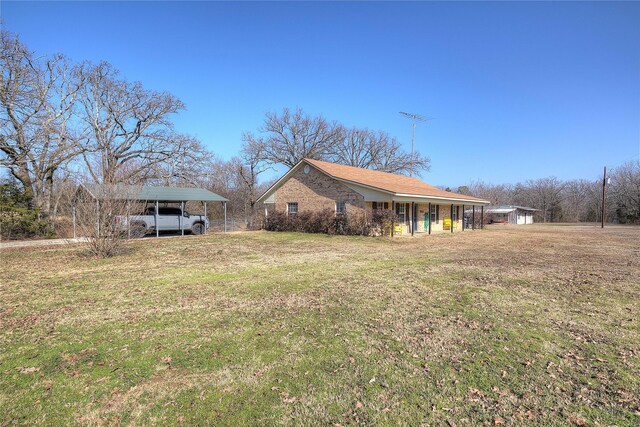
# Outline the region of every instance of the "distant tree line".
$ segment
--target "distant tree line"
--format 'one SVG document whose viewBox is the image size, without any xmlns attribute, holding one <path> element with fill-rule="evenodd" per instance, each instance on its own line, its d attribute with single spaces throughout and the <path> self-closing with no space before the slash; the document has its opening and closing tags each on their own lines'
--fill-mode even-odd
<svg viewBox="0 0 640 427">
<path fill-rule="evenodd" d="M 602 178 L 591 180 L 580 179 L 563 181 L 552 177 L 509 184 L 490 184 L 480 181 L 459 188 L 458 191 L 488 200 L 495 205 L 520 205 L 538 209 L 534 216 L 538 222 L 593 222 L 600 221 L 602 213 Z M 640 160 L 625 163 L 610 172 L 606 190 L 605 207 L 606 221 L 624 224 L 640 224 Z"/>
</svg>

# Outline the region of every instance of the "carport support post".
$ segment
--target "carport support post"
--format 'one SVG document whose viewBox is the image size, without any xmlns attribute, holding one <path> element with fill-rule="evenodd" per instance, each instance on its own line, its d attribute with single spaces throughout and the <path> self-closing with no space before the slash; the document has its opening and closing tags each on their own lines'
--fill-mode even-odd
<svg viewBox="0 0 640 427">
<path fill-rule="evenodd" d="M 394 237 L 395 221 L 396 220 L 392 221 L 391 236 L 392 237 Z M 391 204 L 392 210 L 394 213 L 395 215 L 395 202 L 392 200 Z"/>
<path fill-rule="evenodd" d="M 181 235 L 184 236 L 184 201 L 182 201 L 181 204 L 181 214 L 180 221 Z"/>
<path fill-rule="evenodd" d="M 224 231 L 226 234 L 227 228 L 227 205 L 226 200 L 224 203 L 223 201 L 224 215 Z"/>
<path fill-rule="evenodd" d="M 465 206 L 463 203 L 462 208 L 462 212 L 463 216 L 462 221 L 462 225 L 461 230 L 464 231 L 465 227 Z"/>
<path fill-rule="evenodd" d="M 483 229 L 484 223 L 484 206 L 485 205 L 481 206 L 481 229 Z"/>
<path fill-rule="evenodd" d="M 428 225 L 428 233 L 430 236 L 431 232 L 431 225 L 432 221 L 431 214 L 431 203 L 429 203 L 428 206 L 428 216 L 429 220 Z"/>
<path fill-rule="evenodd" d="M 156 232 L 156 237 L 159 237 L 159 230 L 158 223 L 159 217 L 158 219 L 159 211 L 158 201 L 155 201 L 155 210 L 154 217 Z"/>
<path fill-rule="evenodd" d="M 206 223 L 208 218 L 207 217 L 207 204 L 205 200 L 204 205 L 204 210 L 205 222 L 204 233 L 205 235 L 207 231 L 206 228 Z"/>
</svg>

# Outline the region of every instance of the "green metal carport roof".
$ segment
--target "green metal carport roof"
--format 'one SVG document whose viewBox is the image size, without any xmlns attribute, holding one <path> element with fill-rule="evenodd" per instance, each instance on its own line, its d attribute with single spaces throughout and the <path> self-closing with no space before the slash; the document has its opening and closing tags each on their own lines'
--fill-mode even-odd
<svg viewBox="0 0 640 427">
<path fill-rule="evenodd" d="M 91 184 L 85 183 L 80 185 L 96 200 L 112 199 L 114 198 L 127 200 L 170 202 L 195 201 L 213 201 L 226 202 L 229 200 L 211 191 L 201 188 L 174 187 L 160 186 L 134 186 L 119 184 L 114 185 L 100 184 Z"/>
</svg>

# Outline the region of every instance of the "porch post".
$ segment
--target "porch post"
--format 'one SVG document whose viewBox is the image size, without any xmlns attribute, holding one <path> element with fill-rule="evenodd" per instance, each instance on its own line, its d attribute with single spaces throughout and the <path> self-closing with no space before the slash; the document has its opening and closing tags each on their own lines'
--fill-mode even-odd
<svg viewBox="0 0 640 427">
<path fill-rule="evenodd" d="M 453 219 L 454 215 L 454 206 L 452 203 L 450 209 L 451 209 L 450 213 L 451 223 L 451 233 L 454 233 L 454 223 Z M 457 218 L 456 219 L 457 221 Z"/>
<path fill-rule="evenodd" d="M 415 222 L 416 222 L 415 213 L 415 202 L 411 202 L 411 235 L 414 236 Z"/>
<path fill-rule="evenodd" d="M 432 222 L 431 211 L 431 203 L 429 203 L 428 206 L 428 216 L 429 220 L 428 225 L 428 234 L 431 235 L 431 231 L 432 227 L 431 226 Z"/>
<path fill-rule="evenodd" d="M 394 237 L 395 219 L 393 222 L 392 220 L 391 237 Z M 392 199 L 391 204 L 391 208 L 395 215 L 395 203 Z"/>
<path fill-rule="evenodd" d="M 205 225 L 203 234 L 205 234 L 207 233 L 207 229 L 206 224 L 208 220 L 207 213 L 207 203 L 208 202 L 204 201 L 204 207 Z"/>
<path fill-rule="evenodd" d="M 472 208 L 472 230 L 475 230 L 475 205 L 473 205 Z"/>
<path fill-rule="evenodd" d="M 157 239 L 159 236 L 159 229 L 158 225 L 159 217 L 158 219 L 159 211 L 159 203 L 156 199 L 155 203 L 154 222 L 155 220 L 156 235 Z"/>
<path fill-rule="evenodd" d="M 465 227 L 465 206 L 463 203 L 462 208 L 462 212 L 463 216 L 461 224 L 461 231 L 464 231 Z"/>
<path fill-rule="evenodd" d="M 481 229 L 483 229 L 484 223 L 484 206 L 485 205 L 481 206 Z"/>
<path fill-rule="evenodd" d="M 226 202 L 227 201 L 223 202 L 224 212 L 224 231 L 226 234 L 227 228 L 227 206 Z"/>
</svg>

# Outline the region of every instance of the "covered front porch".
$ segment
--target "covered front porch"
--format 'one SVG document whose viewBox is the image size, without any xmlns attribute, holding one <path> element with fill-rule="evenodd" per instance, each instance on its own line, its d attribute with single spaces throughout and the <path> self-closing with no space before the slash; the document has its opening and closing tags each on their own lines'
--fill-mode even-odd
<svg viewBox="0 0 640 427">
<path fill-rule="evenodd" d="M 399 221 L 392 226 L 392 235 L 413 236 L 417 234 L 452 233 L 483 227 L 484 205 L 480 204 L 464 203 L 441 200 L 392 200 L 387 202 L 382 201 L 378 202 L 372 201 L 367 203 L 367 207 L 373 210 L 378 209 L 392 209 L 398 217 Z M 465 211 L 471 211 L 470 215 L 465 216 Z"/>
</svg>

